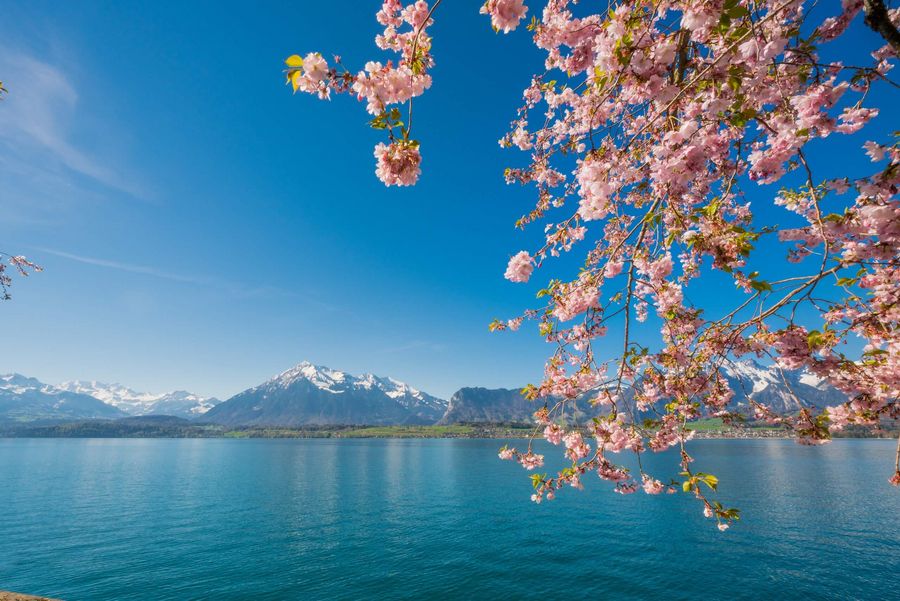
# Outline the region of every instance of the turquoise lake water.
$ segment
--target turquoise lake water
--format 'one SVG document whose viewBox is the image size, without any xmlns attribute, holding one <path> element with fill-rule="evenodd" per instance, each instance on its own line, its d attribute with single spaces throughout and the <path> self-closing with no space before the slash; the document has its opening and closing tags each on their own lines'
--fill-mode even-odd
<svg viewBox="0 0 900 601">
<path fill-rule="evenodd" d="M 699 504 L 686 495 L 618 495 L 596 477 L 586 478 L 586 491 L 565 490 L 553 503 L 531 504 L 526 471 L 496 458 L 497 440 L 148 440 L 0 439 L 0 588 L 72 600 L 305 599 L 706 599 L 900 599 L 900 492 L 886 483 L 893 464 L 893 441 L 843 440 L 816 449 L 781 440 L 715 440 L 691 442 L 697 468 L 720 476 L 722 501 L 742 509 L 743 520 L 723 534 L 702 516 Z M 647 455 L 647 462 L 657 475 L 676 475 L 676 455 Z"/>
</svg>

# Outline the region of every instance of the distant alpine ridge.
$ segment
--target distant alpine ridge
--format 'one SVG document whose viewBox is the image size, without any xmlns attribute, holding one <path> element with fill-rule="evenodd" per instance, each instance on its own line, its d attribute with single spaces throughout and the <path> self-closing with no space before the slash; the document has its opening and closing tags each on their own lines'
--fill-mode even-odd
<svg viewBox="0 0 900 601">
<path fill-rule="evenodd" d="M 298 365 L 253 388 L 244 391 L 211 409 L 204 417 L 204 421 L 232 426 L 245 425 L 267 425 L 290 426 L 313 425 L 365 425 L 434 424 L 443 416 L 447 407 L 446 401 L 427 394 L 395 379 L 366 374 L 358 376 L 305 362 Z"/>
<path fill-rule="evenodd" d="M 20 422 L 87 419 L 114 419 L 128 416 L 125 412 L 90 395 L 65 390 L 16 373 L 0 375 L 0 421 L 11 422 Z"/>
<path fill-rule="evenodd" d="M 167 415 L 190 419 L 202 415 L 221 402 L 217 399 L 204 397 L 182 390 L 159 394 L 137 392 L 120 384 L 106 384 L 101 382 L 76 380 L 62 383 L 59 388 L 66 391 L 89 395 L 132 416 Z"/>
<path fill-rule="evenodd" d="M 751 400 L 768 405 L 775 413 L 788 414 L 796 412 L 804 406 L 815 407 L 833 406 L 845 401 L 845 395 L 813 375 L 805 372 L 783 372 L 772 366 L 764 366 L 754 361 L 741 361 L 724 365 L 721 370 L 735 393 L 727 409 L 750 416 L 753 412 Z M 452 396 L 447 411 L 439 423 L 443 424 L 464 423 L 532 422 L 534 412 L 540 405 L 523 399 L 517 390 L 473 388 L 462 388 Z M 596 395 L 596 390 L 566 404 L 567 420 L 571 422 L 582 422 L 597 414 L 597 409 L 592 409 L 588 401 Z M 632 401 L 627 393 L 625 399 L 626 404 Z M 662 411 L 663 402 L 657 410 Z"/>
<path fill-rule="evenodd" d="M 541 405 L 524 399 L 518 389 L 461 388 L 447 402 L 392 378 L 365 374 L 357 376 L 305 361 L 255 387 L 246 390 L 223 402 L 182 391 L 156 395 L 136 392 L 122 385 L 83 381 L 67 382 L 57 387 L 18 374 L 0 375 L 0 422 L 58 421 L 92 419 L 117 419 L 129 416 L 172 416 L 199 422 L 233 427 L 258 426 L 290 427 L 344 425 L 426 425 L 520 423 L 531 422 L 533 413 Z M 779 413 L 792 414 L 803 406 L 820 407 L 839 404 L 846 399 L 842 393 L 810 374 L 802 372 L 783 372 L 749 360 L 724 366 L 723 371 L 735 392 L 729 410 L 751 414 L 751 399 L 766 404 Z M 569 421 L 582 422 L 596 413 L 587 402 L 590 393 L 567 407 Z"/>
<path fill-rule="evenodd" d="M 463 423 L 533 423 L 533 414 L 542 404 L 525 399 L 522 395 L 520 389 L 491 389 L 476 387 L 467 387 L 459 390 L 451 397 L 446 411 L 437 425 L 449 425 Z M 584 400 L 567 403 L 567 413 L 572 421 L 581 421 L 585 415 L 584 410 L 588 405 Z"/>
<path fill-rule="evenodd" d="M 735 394 L 731 401 L 729 409 L 746 414 L 752 413 L 751 400 L 767 405 L 776 413 L 789 414 L 800 410 L 803 406 L 820 408 L 839 404 L 847 400 L 846 395 L 814 375 L 804 371 L 794 371 L 780 370 L 773 366 L 767 367 L 753 361 L 740 361 L 723 366 L 722 370 Z"/>
</svg>

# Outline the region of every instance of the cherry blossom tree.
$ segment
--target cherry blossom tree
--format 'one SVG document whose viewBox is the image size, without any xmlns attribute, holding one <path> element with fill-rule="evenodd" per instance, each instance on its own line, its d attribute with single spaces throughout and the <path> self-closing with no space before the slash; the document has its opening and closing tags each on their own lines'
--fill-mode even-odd
<svg viewBox="0 0 900 601">
<path fill-rule="evenodd" d="M 11 300 L 9 289 L 12 284 L 12 278 L 9 271 L 15 272 L 24 277 L 28 276 L 30 271 L 42 271 L 42 268 L 28 260 L 24 256 L 18 255 L 13 255 L 0 251 L 0 300 Z M 1 80 L 0 83 L 0 101 L 7 92 Z"/>
<path fill-rule="evenodd" d="M 560 254 L 579 250 L 586 257 L 575 279 L 553 279 L 537 294 L 541 305 L 490 326 L 494 330 L 516 330 L 526 321 L 536 321 L 541 336 L 555 347 L 541 382 L 522 392 L 544 406 L 535 413 L 536 435 L 562 447 L 568 465 L 555 475 L 533 474 L 534 502 L 551 499 L 565 486 L 580 488 L 583 476 L 592 470 L 623 494 L 685 491 L 695 496 L 722 531 L 740 515 L 716 501 L 717 477 L 697 470 L 686 446 L 694 420 L 712 416 L 733 424 L 747 417 L 729 408 L 733 393 L 721 369 L 745 355 L 768 358 L 781 370 L 805 370 L 847 395 L 843 404 L 782 415 L 755 401 L 751 417 L 791 428 L 803 444 L 820 444 L 848 426 L 877 430 L 900 416 L 900 145 L 895 134 L 872 130 L 860 151 L 871 159 L 872 169 L 863 177 L 815 169 L 807 146 L 814 141 L 859 132 L 879 113 L 869 94 L 877 85 L 895 93 L 889 74 L 900 52 L 900 12 L 874 0 L 844 0 L 823 20 L 825 5 L 803 0 L 638 0 L 586 6 L 567 0 L 488 0 L 481 9 L 496 32 L 507 34 L 523 25 L 547 58 L 528 86 L 502 145 L 527 153 L 528 164 L 505 170 L 506 182 L 535 187 L 535 205 L 515 224 L 522 228 L 543 221 L 544 244 L 512 255 L 504 277 L 522 283 Z M 386 131 L 386 141 L 375 146 L 376 176 L 388 186 L 416 184 L 422 160 L 419 144 L 412 136 L 413 101 L 430 87 L 433 62 L 429 30 L 440 2 L 385 0 L 376 17 L 384 29 L 375 39 L 377 47 L 394 55 L 394 60 L 369 62 L 356 73 L 316 53 L 288 57 L 286 75 L 293 89 L 326 99 L 343 92 L 364 100 L 373 128 Z M 718 312 L 687 300 L 686 292 L 716 273 L 731 280 L 740 299 L 730 310 Z M 874 50 L 867 64 L 844 64 L 846 29 L 859 17 L 871 30 Z M 641 455 L 673 448 L 679 450 L 678 478 L 665 478 L 643 470 Z M 499 455 L 534 471 L 545 462 L 529 443 L 525 450 L 503 447 Z M 758 245 L 784 243 L 787 261 L 777 269 L 755 259 Z M 597 413 L 585 429 L 565 419 L 568 405 L 587 400 Z M 616 457 L 626 450 L 636 455 L 638 468 L 630 471 Z M 780 210 L 790 227 L 759 222 Z M 900 443 L 890 482 L 900 486 Z M 760 190 L 770 209 L 753 212 L 748 194 L 759 204 Z M 607 339 L 612 324 L 623 332 L 620 341 Z M 846 342 L 858 338 L 865 342 L 858 353 Z M 653 325 L 653 340 L 637 334 Z"/>
</svg>

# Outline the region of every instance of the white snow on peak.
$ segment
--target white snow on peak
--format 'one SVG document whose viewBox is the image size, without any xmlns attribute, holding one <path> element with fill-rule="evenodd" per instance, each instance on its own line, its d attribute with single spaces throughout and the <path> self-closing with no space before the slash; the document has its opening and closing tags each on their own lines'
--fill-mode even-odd
<svg viewBox="0 0 900 601">
<path fill-rule="evenodd" d="M 817 388 L 825 381 L 814 374 L 808 372 L 804 372 L 799 378 L 800 382 L 809 386 Z"/>
<path fill-rule="evenodd" d="M 775 373 L 770 369 L 762 366 L 752 361 L 740 361 L 728 364 L 723 369 L 732 376 L 744 377 L 750 379 L 754 382 L 754 389 L 764 390 L 769 383 L 775 383 L 778 381 Z"/>
<path fill-rule="evenodd" d="M 57 394 L 61 391 L 57 388 L 43 383 L 35 378 L 28 377 L 17 373 L 0 375 L 0 390 L 4 390 L 16 394 L 24 394 L 30 391 L 37 391 L 48 394 Z"/>
<path fill-rule="evenodd" d="M 308 380 L 316 387 L 329 392 L 336 393 L 344 392 L 335 388 L 351 378 L 348 374 L 322 366 L 316 366 L 306 360 L 296 366 L 281 373 L 269 380 L 266 384 L 287 388 L 299 380 Z"/>
<path fill-rule="evenodd" d="M 262 385 L 266 387 L 273 386 L 280 388 L 286 388 L 304 379 L 323 391 L 335 394 L 339 394 L 356 389 L 372 390 L 377 389 L 406 407 L 424 403 L 430 405 L 446 406 L 446 401 L 427 395 L 396 379 L 381 377 L 368 373 L 356 376 L 337 370 L 303 361 L 299 364 L 277 375 Z"/>
<path fill-rule="evenodd" d="M 6 390 L 15 394 L 22 394 L 29 390 L 39 390 L 43 384 L 34 378 L 29 378 L 17 373 L 8 374 L 0 375 L 0 389 Z"/>
<path fill-rule="evenodd" d="M 59 388 L 66 391 L 89 395 L 132 415 L 166 414 L 171 415 L 201 415 L 218 403 L 217 399 L 204 397 L 181 390 L 157 394 L 137 391 L 117 383 L 108 384 L 94 380 L 76 380 L 62 383 Z"/>
</svg>

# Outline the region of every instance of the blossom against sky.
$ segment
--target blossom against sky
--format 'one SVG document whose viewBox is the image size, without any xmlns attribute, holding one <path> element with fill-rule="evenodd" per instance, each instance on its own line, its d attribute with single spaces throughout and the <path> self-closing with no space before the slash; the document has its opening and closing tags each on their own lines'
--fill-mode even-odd
<svg viewBox="0 0 900 601">
<path fill-rule="evenodd" d="M 489 334 L 488 322 L 518 314 L 550 272 L 521 287 L 502 278 L 510 257 L 540 240 L 540 231 L 520 232 L 512 224 L 532 204 L 531 192 L 505 186 L 502 168 L 527 160 L 498 145 L 540 60 L 525 31 L 496 35 L 475 4 L 445 2 L 435 16 L 433 85 L 416 106 L 416 136 L 422 143 L 422 173 L 416 187 L 387 189 L 375 178 L 372 149 L 382 138 L 366 126 L 367 113 L 347 95 L 323 103 L 305 95 L 293 96 L 281 77 L 282 59 L 296 52 L 335 53 L 353 70 L 377 52 L 372 42 L 379 3 L 356 3 L 352 12 L 335 3 L 121 3 L 102 5 L 31 2 L 6 9 L 0 29 L 0 77 L 11 92 L 0 108 L 0 250 L 27 254 L 45 267 L 45 272 L 14 284 L 14 300 L 0 307 L 10 340 L 0 351 L 0 371 L 18 371 L 52 382 L 75 378 L 115 381 L 150 391 L 179 388 L 226 397 L 304 359 L 353 372 L 370 371 L 399 378 L 442 397 L 465 385 L 516 386 L 539 379 L 547 349 L 531 327 L 515 333 Z M 851 139 L 836 146 L 847 153 L 824 159 L 865 166 L 868 159 Z M 876 47 L 874 35 L 857 26 L 861 49 Z M 824 2 L 819 10 L 837 14 L 839 3 Z M 760 188 L 759 203 L 770 202 L 773 191 Z M 553 268 L 577 270 L 576 263 L 563 261 Z M 876 122 L 895 123 L 895 115 L 883 113 Z"/>
</svg>

